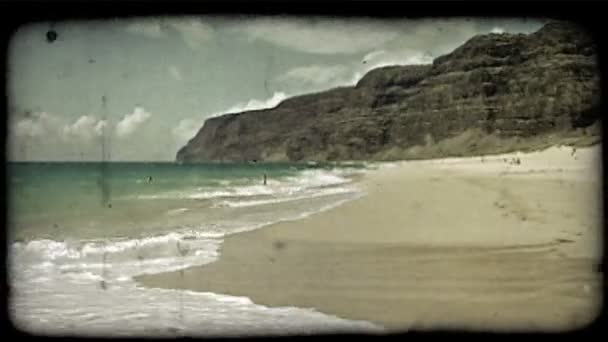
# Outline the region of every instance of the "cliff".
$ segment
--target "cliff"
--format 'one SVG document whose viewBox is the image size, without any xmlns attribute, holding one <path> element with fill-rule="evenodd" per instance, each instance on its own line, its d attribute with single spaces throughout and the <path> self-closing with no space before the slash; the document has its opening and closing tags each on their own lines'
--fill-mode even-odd
<svg viewBox="0 0 608 342">
<path fill-rule="evenodd" d="M 591 38 L 580 28 L 564 22 L 551 22 L 532 34 L 491 34 L 475 36 L 449 54 L 436 58 L 431 65 L 383 67 L 370 71 L 353 87 L 345 87 L 287 99 L 274 108 L 225 115 L 208 119 L 198 133 L 177 154 L 177 161 L 318 160 L 385 160 L 426 158 L 506 152 L 513 149 L 535 148 L 550 144 L 584 140 L 588 143 L 599 139 L 599 107 L 600 87 L 596 48 Z"/>
</svg>

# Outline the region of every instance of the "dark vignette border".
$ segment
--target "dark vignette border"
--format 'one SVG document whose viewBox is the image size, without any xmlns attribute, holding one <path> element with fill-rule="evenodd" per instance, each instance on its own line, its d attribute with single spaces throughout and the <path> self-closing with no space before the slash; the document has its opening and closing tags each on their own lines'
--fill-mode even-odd
<svg viewBox="0 0 608 342">
<path fill-rule="evenodd" d="M 601 77 L 601 108 L 605 108 L 605 100 L 606 48 L 605 39 L 602 33 L 602 6 L 596 1 L 561 2 L 533 1 L 524 2 L 434 1 L 425 2 L 417 1 L 258 1 L 229 0 L 220 2 L 216 0 L 190 1 L 73 1 L 16 1 L 0 3 L 0 32 L 3 44 L 1 70 L 6 77 L 2 85 L 2 113 L 0 141 L 6 150 L 6 143 L 8 111 L 6 87 L 7 57 L 10 38 L 18 27 L 28 23 L 42 21 L 84 20 L 166 15 L 273 15 L 360 17 L 390 18 L 453 17 L 539 17 L 566 20 L 578 23 L 591 34 L 597 44 Z M 450 331 L 413 332 L 381 336 L 352 334 L 320 335 L 308 337 L 273 337 L 279 339 L 312 340 L 318 338 L 360 338 L 394 340 L 410 337 L 419 338 L 447 337 L 476 338 L 526 337 L 569 338 L 589 337 L 595 334 L 602 336 L 606 328 L 603 304 L 600 316 L 588 326 L 579 330 L 562 333 L 483 333 L 454 330 Z M 9 286 L 7 276 L 7 246 L 6 237 L 0 247 L 2 258 L 2 280 L 0 287 L 2 294 L 3 331 L 7 337 L 47 340 L 57 340 L 57 337 L 33 336 L 18 330 L 10 321 L 8 311 Z M 7 213 L 6 155 L 2 154 L 3 161 L 1 189 L 2 197 L 0 201 L 4 214 Z M 605 269 L 603 260 L 599 268 L 604 276 L 603 288 L 606 289 Z M 606 152 L 603 148 L 603 172 L 606 173 Z M 2 225 L 6 234 L 6 215 L 2 215 Z M 606 184 L 602 182 L 601 192 L 605 195 Z M 77 340 L 77 338 L 58 337 L 65 340 Z M 605 123 L 602 119 L 602 137 Z M 606 230 L 604 229 L 604 243 L 606 240 Z M 607 204 L 604 198 L 604 213 Z M 601 219 L 605 229 L 605 220 Z M 605 293 L 602 299 L 605 305 Z M 264 338 L 249 338 L 255 340 Z"/>
</svg>

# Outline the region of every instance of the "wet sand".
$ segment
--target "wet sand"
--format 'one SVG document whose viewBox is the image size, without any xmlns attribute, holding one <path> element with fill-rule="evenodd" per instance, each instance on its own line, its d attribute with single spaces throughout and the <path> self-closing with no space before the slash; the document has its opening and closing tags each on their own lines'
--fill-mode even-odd
<svg viewBox="0 0 608 342">
<path fill-rule="evenodd" d="M 292 306 L 315 309 L 321 312 L 349 319 L 370 321 L 393 331 L 412 329 L 450 328 L 482 330 L 559 331 L 579 328 L 591 322 L 601 310 L 601 274 L 596 270 L 602 254 L 600 146 L 580 149 L 573 155 L 570 148 L 553 148 L 535 153 L 395 163 L 370 172 L 359 182 L 367 195 L 339 207 L 301 220 L 278 223 L 265 228 L 226 237 L 219 260 L 213 263 L 176 272 L 141 276 L 136 279 L 146 286 L 185 289 L 249 297 L 256 303 L 269 306 Z M 520 158 L 521 164 L 511 164 L 512 158 Z"/>
</svg>

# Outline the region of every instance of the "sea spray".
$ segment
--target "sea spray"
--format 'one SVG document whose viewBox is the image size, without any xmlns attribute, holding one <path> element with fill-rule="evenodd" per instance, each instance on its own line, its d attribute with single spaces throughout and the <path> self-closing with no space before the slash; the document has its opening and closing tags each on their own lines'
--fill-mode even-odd
<svg viewBox="0 0 608 342">
<path fill-rule="evenodd" d="M 89 164 L 12 165 L 11 191 L 18 200 L 13 204 L 11 226 L 16 241 L 10 246 L 11 311 L 12 321 L 28 331 L 62 335 L 68 333 L 108 336 L 243 335 L 347 331 L 378 331 L 378 327 L 366 322 L 350 321 L 299 308 L 270 308 L 253 304 L 249 299 L 209 293 L 203 294 L 186 291 L 143 288 L 131 280 L 138 275 L 174 271 L 184 272 L 187 267 L 209 263 L 219 258 L 219 249 L 225 235 L 258 228 L 278 221 L 298 219 L 333 207 L 362 195 L 351 177 L 367 168 L 289 165 L 264 169 L 269 175 L 268 186 L 261 185 L 260 170 L 250 166 L 233 169 L 229 167 L 138 164 L 110 165 L 108 184 L 112 187 L 112 216 L 106 216 L 96 201 L 89 201 L 95 188 L 88 181 L 95 168 Z M 155 183 L 138 182 L 142 175 L 153 175 Z M 57 188 L 62 188 L 63 197 L 57 198 Z"/>
</svg>

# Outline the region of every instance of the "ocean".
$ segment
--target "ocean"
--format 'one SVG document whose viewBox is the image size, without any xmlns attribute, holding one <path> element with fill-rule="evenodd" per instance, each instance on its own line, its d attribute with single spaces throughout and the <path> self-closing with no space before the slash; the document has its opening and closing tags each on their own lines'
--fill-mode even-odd
<svg viewBox="0 0 608 342">
<path fill-rule="evenodd" d="M 377 331 L 378 327 L 368 322 L 352 321 L 326 315 L 311 309 L 289 307 L 271 308 L 255 304 L 247 298 L 211 293 L 146 288 L 132 281 L 138 275 L 171 271 L 212 262 L 217 259 L 223 238 L 227 235 L 263 227 L 274 222 L 302 218 L 364 195 L 357 186 L 356 177 L 374 166 L 355 163 L 345 165 L 294 163 L 220 163 L 216 164 L 56 162 L 7 164 L 8 204 L 7 229 L 10 295 L 9 305 L 12 322 L 19 328 L 34 334 L 88 336 L 247 336 L 273 334 L 309 334 L 330 332 Z"/>
</svg>

